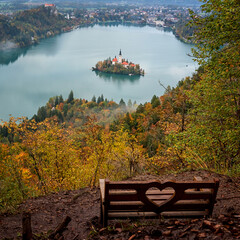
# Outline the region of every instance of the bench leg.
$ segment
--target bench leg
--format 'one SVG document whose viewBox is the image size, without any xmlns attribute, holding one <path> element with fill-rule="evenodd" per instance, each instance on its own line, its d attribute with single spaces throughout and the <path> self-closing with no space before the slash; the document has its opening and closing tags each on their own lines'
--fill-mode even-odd
<svg viewBox="0 0 240 240">
<path fill-rule="evenodd" d="M 100 223 L 103 224 L 103 211 L 102 202 L 100 202 Z"/>
<path fill-rule="evenodd" d="M 100 223 L 101 223 L 103 227 L 107 227 L 108 223 L 107 210 L 105 206 L 101 203 L 100 206 Z"/>
<path fill-rule="evenodd" d="M 108 223 L 108 217 L 107 210 L 106 206 L 103 206 L 103 227 L 107 227 Z"/>
</svg>

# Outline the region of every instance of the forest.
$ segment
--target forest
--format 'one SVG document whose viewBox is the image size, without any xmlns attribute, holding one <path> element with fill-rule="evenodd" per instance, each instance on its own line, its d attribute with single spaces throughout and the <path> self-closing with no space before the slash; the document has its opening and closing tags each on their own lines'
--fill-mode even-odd
<svg viewBox="0 0 240 240">
<path fill-rule="evenodd" d="M 75 189 L 87 186 L 97 186 L 99 178 L 109 178 L 113 180 L 121 180 L 140 173 L 149 173 L 160 174 L 164 171 L 178 172 L 195 169 L 203 169 L 232 176 L 240 176 L 240 56 L 239 51 L 240 41 L 239 37 L 240 27 L 240 3 L 236 0 L 218 1 L 208 0 L 202 5 L 202 9 L 206 14 L 204 18 L 191 12 L 191 22 L 195 30 L 193 35 L 197 46 L 193 51 L 193 56 L 200 66 L 197 72 L 191 76 L 181 80 L 176 87 L 165 87 L 165 93 L 161 96 L 153 96 L 151 101 L 137 105 L 129 100 L 127 104 L 122 100 L 118 103 L 104 98 L 104 96 L 94 97 L 90 100 L 74 98 L 74 92 L 70 92 L 68 98 L 64 100 L 62 96 L 57 96 L 50 98 L 46 105 L 39 108 L 37 113 L 32 119 L 20 118 L 11 118 L 6 122 L 2 123 L 0 129 L 0 208 L 0 212 L 13 211 L 19 203 L 28 198 L 64 190 Z"/>
<path fill-rule="evenodd" d="M 4 15 L 0 15 L 0 43 L 7 43 L 11 42 L 11 43 L 16 45 L 16 47 L 22 47 L 32 45 L 33 43 L 37 43 L 40 39 L 58 34 L 70 28 L 73 24 L 65 19 L 62 15 L 58 14 L 55 9 L 47 7 L 41 6 L 41 7 L 29 10 L 21 11 L 14 14 L 12 18 Z"/>
</svg>

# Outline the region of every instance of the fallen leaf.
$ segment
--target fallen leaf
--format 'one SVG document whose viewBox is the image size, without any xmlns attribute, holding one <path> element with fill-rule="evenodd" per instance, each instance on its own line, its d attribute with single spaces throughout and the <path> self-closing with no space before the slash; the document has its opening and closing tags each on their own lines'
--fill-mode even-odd
<svg viewBox="0 0 240 240">
<path fill-rule="evenodd" d="M 206 237 L 206 233 L 202 232 L 204 233 L 199 233 L 197 236 L 200 238 L 205 238 Z"/>
<path fill-rule="evenodd" d="M 166 230 L 168 231 L 164 231 L 163 234 L 162 232 L 163 236 L 170 236 L 171 234 L 171 230 Z"/>
</svg>

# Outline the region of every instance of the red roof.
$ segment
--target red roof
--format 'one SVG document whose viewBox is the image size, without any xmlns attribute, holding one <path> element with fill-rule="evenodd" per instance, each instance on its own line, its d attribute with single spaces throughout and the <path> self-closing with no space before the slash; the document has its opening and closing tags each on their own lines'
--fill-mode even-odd
<svg viewBox="0 0 240 240">
<path fill-rule="evenodd" d="M 124 65 L 128 65 L 128 63 L 126 62 L 121 63 Z"/>
<path fill-rule="evenodd" d="M 111 61 L 113 62 L 117 62 L 118 61 L 117 58 L 115 58 Z"/>
<path fill-rule="evenodd" d="M 52 7 L 56 5 L 53 4 L 45 4 L 45 7 Z"/>
<path fill-rule="evenodd" d="M 130 66 L 135 67 L 135 64 L 131 64 Z"/>
</svg>

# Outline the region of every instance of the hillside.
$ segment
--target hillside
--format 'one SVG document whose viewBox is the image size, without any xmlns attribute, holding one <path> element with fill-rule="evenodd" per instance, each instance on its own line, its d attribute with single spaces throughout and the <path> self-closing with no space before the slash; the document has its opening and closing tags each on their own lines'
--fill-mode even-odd
<svg viewBox="0 0 240 240">
<path fill-rule="evenodd" d="M 240 58 L 239 50 L 240 42 L 240 6 L 237 0 L 218 1 L 208 0 L 201 8 L 207 14 L 204 18 L 192 13 L 192 21 L 196 46 L 193 50 L 193 55 L 200 66 L 193 76 L 184 78 L 173 88 L 160 85 L 166 89 L 162 96 L 153 96 L 151 101 L 137 105 L 130 101 L 126 104 L 122 98 L 118 104 L 101 96 L 90 99 L 75 99 L 72 90 L 67 99 L 57 96 L 50 98 L 46 105 L 41 107 L 32 119 L 12 117 L 0 125 L 0 209 L 1 233 L 16 237 L 21 230 L 21 214 L 11 215 L 7 213 L 20 212 L 24 208 L 32 212 L 34 231 L 44 232 L 54 228 L 61 221 L 63 216 L 69 214 L 73 220 L 66 233 L 66 239 L 81 239 L 87 236 L 90 231 L 98 240 L 101 233 L 101 239 L 114 239 L 116 235 L 125 239 L 143 238 L 150 239 L 150 235 L 157 231 L 166 238 L 171 235 L 176 239 L 186 234 L 189 239 L 209 238 L 207 239 L 226 239 L 239 238 L 239 220 L 240 132 Z M 146 231 L 140 225 L 131 225 L 133 229 L 109 231 L 105 229 L 100 230 L 94 223 L 98 218 L 99 205 L 98 180 L 104 177 L 112 180 L 135 179 L 149 179 L 151 175 L 165 181 L 168 177 L 185 180 L 192 179 L 195 174 L 207 179 L 218 176 L 221 182 L 214 214 L 215 218 L 208 221 L 195 220 L 182 230 L 190 222 L 161 222 L 161 230 L 150 228 Z M 173 172 L 177 175 L 162 175 L 163 172 Z M 20 13 L 18 20 L 26 19 L 24 14 Z"/>
<path fill-rule="evenodd" d="M 15 45 L 21 47 L 30 45 L 37 42 L 40 39 L 54 35 L 62 32 L 66 28 L 72 26 L 71 22 L 66 20 L 62 15 L 58 14 L 57 10 L 53 7 L 47 7 L 41 6 L 41 7 L 34 9 L 22 11 L 15 13 L 13 17 L 9 17 L 0 15 L 0 44 L 1 48 L 7 48 Z"/>
<path fill-rule="evenodd" d="M 204 179 L 208 180 L 214 177 L 220 179 L 220 186 L 217 197 L 217 202 L 214 209 L 213 218 L 206 221 L 203 219 L 185 220 L 187 219 L 157 221 L 153 224 L 151 220 L 146 220 L 142 223 L 138 221 L 134 222 L 126 221 L 125 225 L 117 221 L 111 221 L 109 229 L 102 229 L 98 222 L 99 221 L 100 203 L 99 188 L 85 188 L 72 191 L 67 191 L 51 194 L 47 196 L 30 199 L 21 204 L 18 209 L 16 214 L 12 215 L 0 215 L 0 239 L 21 239 L 21 211 L 25 210 L 30 212 L 32 216 L 32 231 L 36 234 L 34 239 L 47 239 L 48 236 L 67 215 L 72 219 L 67 228 L 63 233 L 63 239 L 67 240 L 72 239 L 78 240 L 89 239 L 130 239 L 155 239 L 160 236 L 163 239 L 179 239 L 181 236 L 188 239 L 201 239 L 201 237 L 207 239 L 237 239 L 240 235 L 240 200 L 240 183 L 239 179 L 230 178 L 226 176 L 204 171 L 192 171 L 188 172 L 183 172 L 176 175 L 172 174 L 158 176 L 148 175 L 141 175 L 130 180 L 150 180 L 157 179 L 164 182 L 168 179 L 183 181 L 192 180 L 194 176 L 200 176 Z"/>
</svg>

